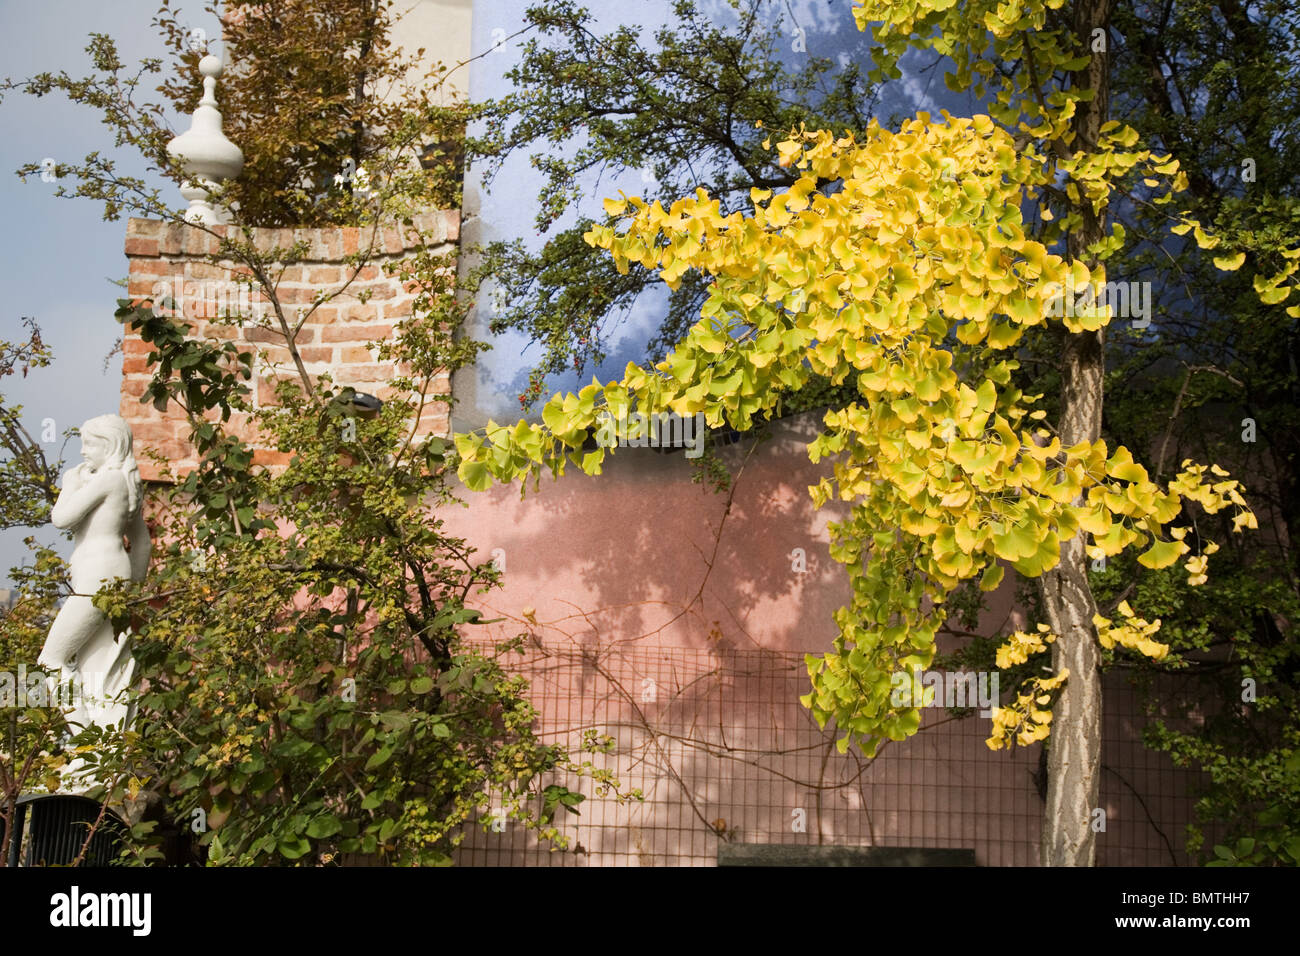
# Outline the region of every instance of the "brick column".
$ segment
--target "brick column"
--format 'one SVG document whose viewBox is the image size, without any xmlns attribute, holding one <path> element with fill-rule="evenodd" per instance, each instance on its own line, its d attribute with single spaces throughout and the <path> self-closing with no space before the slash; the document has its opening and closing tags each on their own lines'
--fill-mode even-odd
<svg viewBox="0 0 1300 956">
<path fill-rule="evenodd" d="M 366 343 L 389 340 L 397 323 L 410 315 L 414 296 L 396 276 L 387 276 L 382 265 L 408 255 L 418 244 L 414 229 L 436 243 L 435 253 L 454 252 L 459 238 L 460 214 L 456 211 L 433 211 L 416 216 L 413 227 L 329 227 L 298 229 L 253 229 L 253 240 L 259 249 L 286 248 L 304 240 L 310 245 L 306 260 L 288 267 L 278 286 L 278 297 L 291 321 L 299 308 L 310 304 L 317 292 L 337 290 L 357 268 L 344 258 L 368 247 L 374 253 L 342 295 L 317 309 L 302 327 L 295 341 L 308 371 L 313 376 L 329 371 L 337 385 L 347 385 L 382 398 L 389 397 L 386 383 L 396 372 L 393 362 L 380 363 Z M 125 250 L 129 263 L 129 296 L 134 299 L 174 299 L 196 337 L 232 341 L 258 355 L 252 386 L 255 406 L 272 402 L 276 377 L 296 376 L 285 342 L 259 289 L 236 281 L 241 267 L 228 260 L 216 260 L 218 239 L 187 224 L 132 218 L 128 222 Z M 184 474 L 196 464 L 183 414 L 171 404 L 165 414 L 140 401 L 151 375 L 145 360 L 150 347 L 126 329 L 120 413 L 132 426 L 141 473 L 147 481 L 162 477 L 147 451 L 165 456 L 176 474 Z M 432 402 L 420 417 L 419 434 L 445 437 L 450 433 L 447 402 Z M 238 327 L 219 320 L 227 311 L 247 316 L 261 311 L 267 318 Z M 248 423 L 232 419 L 232 427 L 256 446 L 257 437 Z M 450 380 L 444 372 L 433 385 L 432 394 L 449 395 Z M 278 464 L 277 454 L 259 447 L 257 461 Z M 214 232 L 240 236 L 235 226 L 217 226 Z"/>
</svg>

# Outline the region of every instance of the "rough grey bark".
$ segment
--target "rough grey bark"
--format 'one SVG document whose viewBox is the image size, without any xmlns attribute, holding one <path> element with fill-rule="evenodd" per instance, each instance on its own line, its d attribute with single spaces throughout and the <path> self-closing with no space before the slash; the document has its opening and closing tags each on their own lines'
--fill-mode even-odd
<svg viewBox="0 0 1300 956">
<path fill-rule="evenodd" d="M 1057 638 L 1052 653 L 1054 669 L 1068 668 L 1069 677 L 1055 707 L 1047 757 L 1048 785 L 1039 856 L 1043 866 L 1091 866 L 1096 862 L 1093 811 L 1098 805 L 1102 708 L 1098 645 L 1092 619 L 1097 610 L 1087 577 L 1086 535 L 1081 533 L 1062 545 L 1060 565 L 1040 578 L 1040 591 L 1045 616 Z M 1064 447 L 1100 437 L 1104 368 L 1103 333 L 1065 334 L 1062 346 L 1062 403 L 1059 433 Z M 1108 110 L 1108 52 L 1094 52 L 1089 66 L 1072 76 L 1075 85 L 1093 88 L 1093 100 L 1079 103 L 1072 123 L 1077 145 L 1085 150 L 1095 144 Z M 1076 36 L 1087 45 L 1095 28 L 1107 28 L 1112 0 L 1076 0 L 1073 21 Z M 1084 248 L 1103 237 L 1105 220 L 1083 207 L 1084 224 L 1069 234 L 1067 248 L 1071 258 L 1084 257 Z"/>
</svg>

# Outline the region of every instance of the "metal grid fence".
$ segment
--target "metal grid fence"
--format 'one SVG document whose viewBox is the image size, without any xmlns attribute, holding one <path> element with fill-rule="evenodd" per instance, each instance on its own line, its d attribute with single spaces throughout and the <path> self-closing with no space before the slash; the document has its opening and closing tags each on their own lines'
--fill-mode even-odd
<svg viewBox="0 0 1300 956">
<path fill-rule="evenodd" d="M 618 741 L 614 751 L 596 759 L 619 776 L 622 790 L 641 789 L 645 800 L 620 803 L 612 796 L 597 797 L 589 780 L 576 785 L 587 797 L 578 815 L 557 821 L 571 841 L 570 850 L 556 851 L 512 821 L 498 831 L 471 828 L 457 855 L 461 865 L 715 865 L 720 842 L 973 849 L 981 865 L 1035 865 L 1042 806 L 1038 782 L 1040 747 L 993 752 L 986 747 L 987 719 L 950 717 L 945 709 L 926 710 L 919 735 L 900 743 L 886 743 L 873 761 L 855 751 L 839 755 L 833 735 L 822 731 L 797 699 L 809 689 L 803 655 L 756 650 L 637 646 L 538 647 L 509 668 L 529 678 L 543 736 L 575 746 L 584 729 L 598 729 Z M 1165 865 L 1190 862 L 1182 851 L 1184 827 L 1191 817 L 1189 790 L 1195 776 L 1140 745 L 1138 700 L 1118 675 L 1106 676 L 1101 804 L 1106 813 L 1105 831 L 1097 833 L 1099 865 Z"/>
</svg>

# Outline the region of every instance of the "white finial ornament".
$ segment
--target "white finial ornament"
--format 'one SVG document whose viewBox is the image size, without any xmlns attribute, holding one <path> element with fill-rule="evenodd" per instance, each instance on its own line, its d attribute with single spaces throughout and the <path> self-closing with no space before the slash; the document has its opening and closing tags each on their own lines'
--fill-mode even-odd
<svg viewBox="0 0 1300 956">
<path fill-rule="evenodd" d="M 218 57 L 210 54 L 200 59 L 199 70 L 203 77 L 204 96 L 192 116 L 190 129 L 170 141 L 167 146 L 167 153 L 182 162 L 188 177 L 180 189 L 189 203 L 186 219 L 209 225 L 223 224 L 221 214 L 210 201 L 211 191 L 217 182 L 236 178 L 242 170 L 244 159 L 241 149 L 223 134 L 222 119 L 215 97 L 216 80 L 222 74 L 222 64 Z"/>
</svg>

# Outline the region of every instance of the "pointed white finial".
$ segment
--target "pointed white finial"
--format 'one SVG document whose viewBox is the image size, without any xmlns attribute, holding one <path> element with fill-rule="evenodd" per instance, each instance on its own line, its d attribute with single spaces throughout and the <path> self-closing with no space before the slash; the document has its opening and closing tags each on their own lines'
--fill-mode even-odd
<svg viewBox="0 0 1300 956">
<path fill-rule="evenodd" d="M 223 218 L 210 201 L 210 190 L 220 181 L 236 178 L 242 170 L 244 158 L 241 150 L 223 134 L 221 117 L 215 96 L 216 81 L 223 71 L 219 57 L 210 54 L 200 59 L 199 70 L 203 77 L 204 95 L 192 116 L 190 129 L 168 142 L 167 152 L 182 162 L 188 178 L 182 185 L 181 192 L 189 202 L 187 219 L 210 225 L 221 224 Z"/>
</svg>

